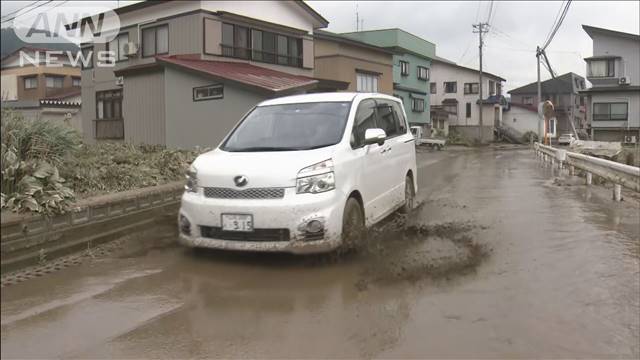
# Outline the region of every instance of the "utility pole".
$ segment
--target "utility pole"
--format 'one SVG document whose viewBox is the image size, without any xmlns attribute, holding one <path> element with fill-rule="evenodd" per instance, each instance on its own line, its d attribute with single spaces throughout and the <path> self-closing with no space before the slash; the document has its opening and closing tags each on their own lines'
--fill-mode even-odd
<svg viewBox="0 0 640 360">
<path fill-rule="evenodd" d="M 540 60 L 541 50 L 539 45 L 536 50 L 537 66 L 537 101 L 536 106 L 538 114 L 538 137 L 539 141 L 543 141 L 545 135 L 544 132 L 545 131 L 544 126 L 541 108 L 541 100 L 542 96 L 541 91 L 540 65 Z"/>
<path fill-rule="evenodd" d="M 476 30 L 472 31 L 479 34 L 479 104 L 479 116 L 480 138 L 480 143 L 484 143 L 483 113 L 483 70 L 482 63 L 483 45 L 482 34 L 488 32 L 488 23 L 484 23 L 480 22 L 471 26 Z"/>
</svg>

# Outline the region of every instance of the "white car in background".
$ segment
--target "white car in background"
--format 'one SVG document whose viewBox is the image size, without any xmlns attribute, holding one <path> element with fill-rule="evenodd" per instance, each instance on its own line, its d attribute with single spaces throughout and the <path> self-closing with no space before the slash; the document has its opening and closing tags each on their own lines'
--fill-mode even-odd
<svg viewBox="0 0 640 360">
<path fill-rule="evenodd" d="M 562 134 L 558 139 L 557 143 L 560 145 L 570 145 L 573 141 L 577 140 L 576 139 L 574 135 L 570 133 L 565 133 L 567 134 Z"/>
<path fill-rule="evenodd" d="M 188 246 L 220 249 L 301 253 L 326 252 L 362 239 L 365 228 L 374 224 L 399 208 L 407 212 L 412 208 L 417 189 L 415 143 L 402 106 L 398 99 L 382 94 L 342 93 L 326 93 L 292 96 L 268 100 L 259 104 L 247 114 L 215 150 L 201 155 L 194 161 L 189 172 L 179 214 L 180 241 Z"/>
</svg>

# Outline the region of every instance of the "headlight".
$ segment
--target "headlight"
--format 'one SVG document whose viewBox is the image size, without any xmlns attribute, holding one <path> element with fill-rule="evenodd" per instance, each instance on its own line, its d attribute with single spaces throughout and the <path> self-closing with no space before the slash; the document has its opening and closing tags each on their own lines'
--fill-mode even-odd
<svg viewBox="0 0 640 360">
<path fill-rule="evenodd" d="M 329 172 L 323 174 L 298 178 L 296 184 L 296 191 L 298 194 L 307 193 L 319 193 L 329 191 L 335 189 L 335 183 L 334 172 Z"/>
<path fill-rule="evenodd" d="M 307 193 L 319 193 L 329 191 L 335 189 L 335 182 L 332 159 L 328 159 L 323 161 L 301 169 L 298 173 L 296 181 L 296 191 L 298 194 Z"/>
<path fill-rule="evenodd" d="M 189 170 L 187 171 L 185 176 L 186 178 L 185 191 L 190 192 L 197 192 L 197 172 L 195 167 L 191 166 Z"/>
</svg>

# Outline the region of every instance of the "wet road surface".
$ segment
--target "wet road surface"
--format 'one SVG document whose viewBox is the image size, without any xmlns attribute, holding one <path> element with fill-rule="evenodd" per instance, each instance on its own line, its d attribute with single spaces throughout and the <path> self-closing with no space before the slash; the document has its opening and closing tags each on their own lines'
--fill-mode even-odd
<svg viewBox="0 0 640 360">
<path fill-rule="evenodd" d="M 169 221 L 146 234 L 132 237 L 121 251 L 2 289 L 1 331 L 1 358 L 138 358 L 145 357 L 176 358 L 198 357 L 341 358 L 370 357 L 399 358 L 494 358 L 539 357 L 637 358 L 640 354 L 639 200 L 629 197 L 621 203 L 612 203 L 609 189 L 556 185 L 551 169 L 540 167 L 530 150 L 451 150 L 419 153 L 420 208 L 407 219 L 394 215 L 372 230 L 367 247 L 338 258 L 327 256 L 296 257 L 285 255 L 193 251 L 175 245 L 176 232 Z"/>
</svg>

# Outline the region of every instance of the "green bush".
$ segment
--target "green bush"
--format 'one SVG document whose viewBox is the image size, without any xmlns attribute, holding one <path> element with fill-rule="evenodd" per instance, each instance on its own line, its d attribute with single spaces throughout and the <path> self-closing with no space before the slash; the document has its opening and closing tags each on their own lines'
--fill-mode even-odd
<svg viewBox="0 0 640 360">
<path fill-rule="evenodd" d="M 0 158 L 2 162 L 1 167 L 1 208 L 19 212 L 29 211 L 47 214 L 65 212 L 74 198 L 73 192 L 64 184 L 65 180 L 60 176 L 58 168 L 77 148 L 80 142 L 80 137 L 74 130 L 64 125 L 46 121 L 33 121 L 24 119 L 21 115 L 13 111 L 2 109 L 2 123 L 0 127 L 1 145 Z"/>
<path fill-rule="evenodd" d="M 538 135 L 536 132 L 532 131 L 527 131 L 522 137 L 522 141 L 527 144 L 533 141 L 533 142 L 537 142 L 538 140 Z"/>
</svg>

